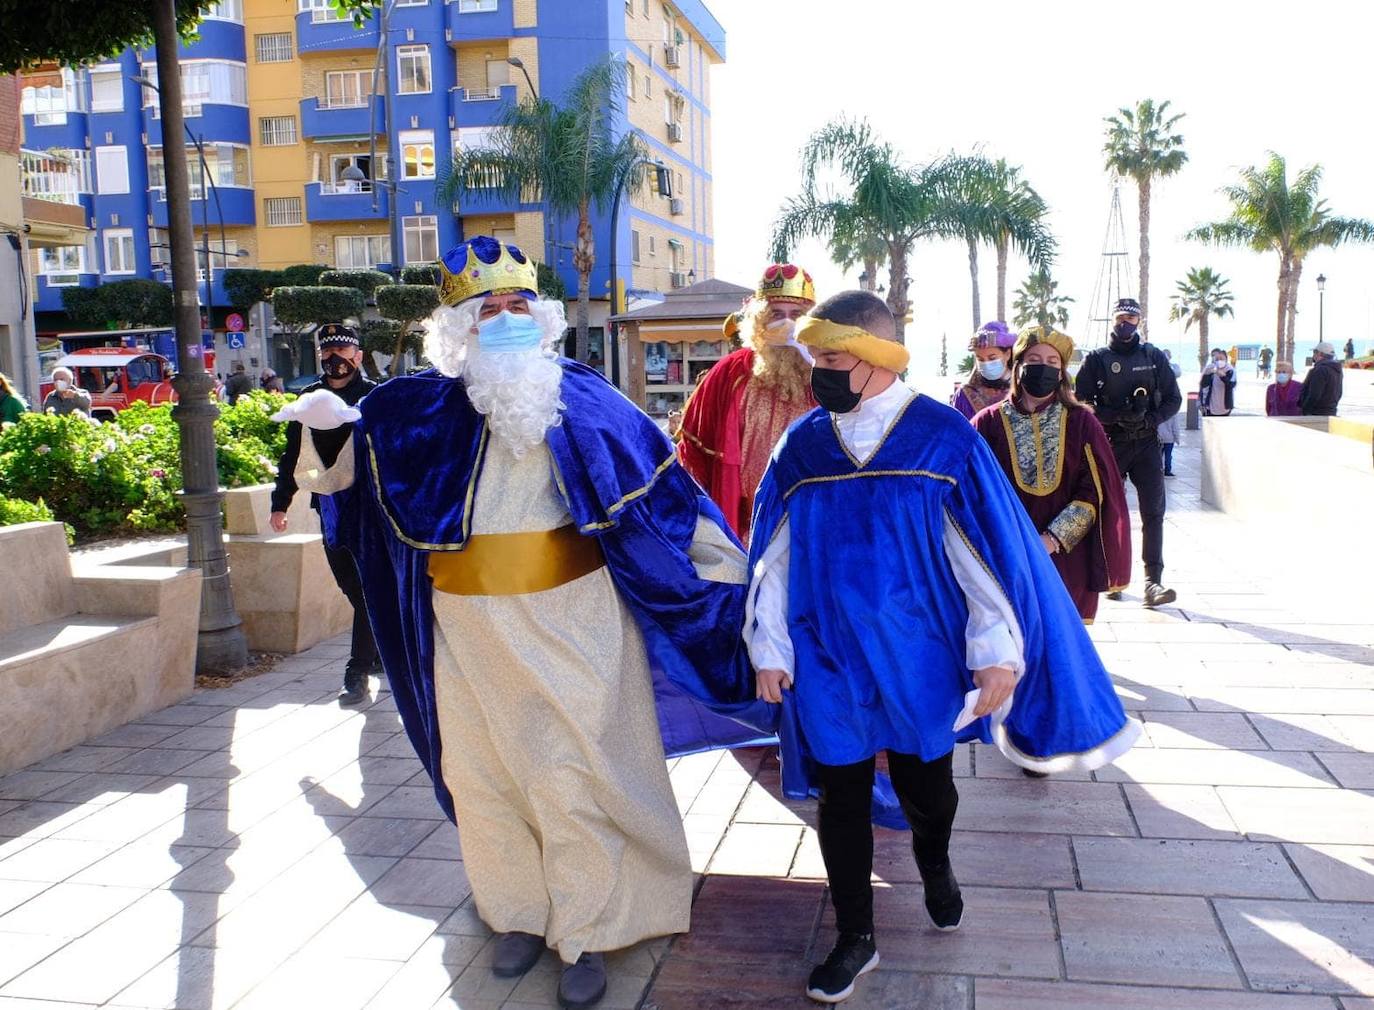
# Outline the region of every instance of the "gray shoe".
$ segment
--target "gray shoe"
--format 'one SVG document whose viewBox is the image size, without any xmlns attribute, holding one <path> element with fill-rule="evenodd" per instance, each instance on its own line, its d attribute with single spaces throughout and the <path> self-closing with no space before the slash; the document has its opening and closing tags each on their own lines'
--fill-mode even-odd
<svg viewBox="0 0 1374 1010">
<path fill-rule="evenodd" d="M 508 932 L 497 936 L 492 965 L 493 975 L 504 978 L 512 978 L 522 976 L 529 971 L 541 956 L 545 948 L 545 940 L 541 937 L 521 932 Z"/>
<path fill-rule="evenodd" d="M 1170 588 L 1166 588 L 1155 582 L 1151 581 L 1146 584 L 1143 602 L 1143 606 L 1151 609 L 1175 602 L 1177 596 L 1176 591 Z"/>
<path fill-rule="evenodd" d="M 575 964 L 565 965 L 558 989 L 559 1005 L 566 1010 L 585 1010 L 600 1001 L 607 989 L 607 980 L 604 955 L 600 953 L 584 953 Z"/>
</svg>

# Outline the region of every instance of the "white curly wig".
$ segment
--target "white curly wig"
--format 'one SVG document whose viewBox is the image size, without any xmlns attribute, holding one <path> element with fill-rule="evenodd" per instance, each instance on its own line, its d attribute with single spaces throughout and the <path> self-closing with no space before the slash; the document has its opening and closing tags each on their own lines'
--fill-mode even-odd
<svg viewBox="0 0 1374 1010">
<path fill-rule="evenodd" d="M 549 429 L 561 423 L 561 411 L 566 407 L 559 396 L 563 371 L 557 360 L 557 350 L 567 330 L 564 308 L 560 301 L 530 300 L 529 306 L 532 317 L 539 323 L 543 336 L 539 347 L 528 351 L 482 353 L 476 338 L 477 319 L 485 297 L 477 297 L 453 306 L 440 306 L 424 324 L 424 354 L 440 373 L 453 378 L 463 377 L 472 405 L 487 418 L 494 435 L 518 457 L 540 443 Z"/>
</svg>

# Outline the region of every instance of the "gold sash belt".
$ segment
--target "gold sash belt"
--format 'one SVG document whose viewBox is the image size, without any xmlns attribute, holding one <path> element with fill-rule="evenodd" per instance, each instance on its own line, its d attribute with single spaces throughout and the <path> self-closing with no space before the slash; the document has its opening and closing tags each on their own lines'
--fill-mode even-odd
<svg viewBox="0 0 1374 1010">
<path fill-rule="evenodd" d="M 456 595 L 489 596 L 509 596 L 540 592 L 565 584 L 599 569 L 605 562 L 596 538 L 580 535 L 574 525 L 567 525 L 551 531 L 524 533 L 473 535 L 460 552 L 434 552 L 429 555 L 428 571 L 436 590 Z"/>
</svg>

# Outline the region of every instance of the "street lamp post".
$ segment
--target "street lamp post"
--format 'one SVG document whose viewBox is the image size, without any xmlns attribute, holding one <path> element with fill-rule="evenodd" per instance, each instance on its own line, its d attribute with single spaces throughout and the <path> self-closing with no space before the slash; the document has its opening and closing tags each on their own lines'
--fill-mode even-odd
<svg viewBox="0 0 1374 1010">
<path fill-rule="evenodd" d="M 1324 274 L 1319 274 L 1317 278 L 1317 283 L 1319 294 L 1319 341 L 1324 341 L 1324 292 L 1327 279 Z"/>
<path fill-rule="evenodd" d="M 185 157 L 164 157 L 178 368 L 172 383 L 179 399 L 171 414 L 179 429 L 179 447 L 183 478 L 182 500 L 187 516 L 188 562 L 202 572 L 201 600 L 196 668 L 203 673 L 239 670 L 247 664 L 247 642 L 233 600 L 221 519 L 222 490 L 218 479 L 213 423 L 220 412 L 210 397 L 215 379 L 204 369 L 196 279 L 194 238 L 190 204 L 189 168 Z M 177 10 L 175 0 L 155 0 L 151 9 L 160 87 L 158 92 L 165 137 L 179 135 L 185 130 L 178 60 Z"/>
<path fill-rule="evenodd" d="M 508 64 L 517 68 L 522 72 L 529 88 L 534 101 L 539 102 L 539 96 L 526 67 L 521 58 L 512 56 L 505 59 Z"/>
</svg>

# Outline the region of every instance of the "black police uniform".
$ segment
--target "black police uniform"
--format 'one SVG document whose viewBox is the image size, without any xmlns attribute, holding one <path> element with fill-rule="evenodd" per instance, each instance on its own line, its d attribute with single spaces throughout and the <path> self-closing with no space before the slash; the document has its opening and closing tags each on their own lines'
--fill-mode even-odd
<svg viewBox="0 0 1374 1010">
<path fill-rule="evenodd" d="M 332 573 L 339 588 L 349 600 L 354 612 L 350 655 L 345 674 L 345 688 L 352 687 L 354 681 L 365 684 L 364 678 L 379 665 L 378 653 L 368 619 L 361 583 L 353 557 L 345 548 L 326 545 L 324 549 Z M 285 450 L 279 463 L 276 484 L 271 497 L 272 512 L 287 512 L 298 488 L 294 474 L 301 446 L 302 427 L 299 422 L 288 422 Z M 332 466 L 352 433 L 353 425 L 345 424 L 334 429 L 310 431 L 314 446 L 325 466 Z M 362 374 L 360 369 L 343 388 L 332 388 L 322 380 L 307 387 L 302 394 L 326 387 L 352 407 L 377 385 Z M 319 511 L 318 495 L 311 494 L 311 507 Z"/>
<path fill-rule="evenodd" d="M 1183 401 L 1176 377 L 1164 352 L 1135 336 L 1129 350 L 1121 352 L 1110 345 L 1088 352 L 1076 379 L 1075 394 L 1081 402 L 1093 407 L 1109 438 L 1122 478 L 1129 478 L 1137 490 L 1142 526 L 1143 558 L 1147 583 L 1161 583 L 1163 570 L 1162 531 L 1167 502 L 1157 426 L 1177 413 Z"/>
</svg>

